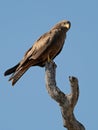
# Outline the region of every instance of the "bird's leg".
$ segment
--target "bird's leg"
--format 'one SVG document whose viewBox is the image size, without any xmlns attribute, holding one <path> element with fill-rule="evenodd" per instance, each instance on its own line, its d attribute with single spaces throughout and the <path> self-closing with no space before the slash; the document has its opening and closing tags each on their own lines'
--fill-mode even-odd
<svg viewBox="0 0 98 130">
<path fill-rule="evenodd" d="M 51 60 L 48 54 L 48 62 L 51 62 Z"/>
<path fill-rule="evenodd" d="M 54 63 L 52 59 L 53 58 L 50 58 L 49 54 L 47 58 L 48 63 L 51 63 L 49 62 Z"/>
</svg>

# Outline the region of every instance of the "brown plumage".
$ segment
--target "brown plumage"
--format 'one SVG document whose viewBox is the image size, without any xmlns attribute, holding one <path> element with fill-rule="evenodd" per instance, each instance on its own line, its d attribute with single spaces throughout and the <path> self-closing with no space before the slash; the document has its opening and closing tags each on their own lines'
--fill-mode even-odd
<svg viewBox="0 0 98 130">
<path fill-rule="evenodd" d="M 28 69 L 32 66 L 37 66 L 44 67 L 46 62 L 48 59 L 49 58 L 53 60 L 60 52 L 61 51 L 64 44 L 65 39 L 66 37 L 66 33 L 69 29 L 71 25 L 72 24 L 68 21 L 64 20 L 58 23 L 48 32 L 42 35 L 33 45 L 25 54 L 22 60 L 15 66 L 10 69 L 9 69 L 4 73 L 5 77 L 7 75 L 13 74 L 12 75 L 9 80 L 9 81 L 12 80 L 12 85 L 14 85 Z"/>
</svg>

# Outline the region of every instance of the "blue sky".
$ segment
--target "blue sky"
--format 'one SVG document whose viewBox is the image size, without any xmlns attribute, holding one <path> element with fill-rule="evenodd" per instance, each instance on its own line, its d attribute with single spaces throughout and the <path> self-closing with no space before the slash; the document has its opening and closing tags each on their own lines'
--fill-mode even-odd
<svg viewBox="0 0 98 130">
<path fill-rule="evenodd" d="M 45 87 L 45 72 L 44 68 L 37 67 L 33 67 L 27 71 L 23 77 L 19 81 L 14 88 L 11 87 L 11 83 L 7 81 L 8 77 L 3 76 L 4 71 L 14 65 L 21 60 L 25 52 L 31 47 L 35 40 L 44 33 L 48 31 L 52 26 L 63 19 L 70 20 L 72 25 L 71 28 L 67 34 L 67 38 L 63 49 L 61 53 L 55 60 L 57 67 L 57 74 L 56 78 L 58 87 L 66 93 L 70 93 L 70 88 L 68 78 L 68 76 L 75 76 L 79 79 L 80 91 L 80 97 L 75 109 L 75 115 L 78 120 L 83 123 L 87 130 L 94 130 L 98 129 L 98 104 L 97 102 L 98 96 L 98 48 L 98 0 L 83 0 L 81 1 L 77 0 L 73 1 L 59 0 L 48 0 L 50 1 L 42 0 L 41 1 L 35 0 L 2 0 L 0 3 L 0 55 L 1 62 L 0 65 L 0 80 L 1 78 L 0 87 L 0 130 L 28 130 L 36 129 L 34 130 L 45 129 L 49 130 L 51 129 L 64 130 L 62 119 L 59 107 L 57 103 L 50 98 Z"/>
</svg>

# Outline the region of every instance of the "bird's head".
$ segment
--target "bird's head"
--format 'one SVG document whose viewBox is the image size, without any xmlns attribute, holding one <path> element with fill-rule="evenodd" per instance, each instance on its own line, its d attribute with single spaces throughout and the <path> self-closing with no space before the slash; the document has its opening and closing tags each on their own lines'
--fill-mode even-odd
<svg viewBox="0 0 98 130">
<path fill-rule="evenodd" d="M 60 22 L 55 25 L 52 29 L 63 29 L 67 31 L 70 29 L 71 25 L 70 21 L 64 20 Z"/>
</svg>

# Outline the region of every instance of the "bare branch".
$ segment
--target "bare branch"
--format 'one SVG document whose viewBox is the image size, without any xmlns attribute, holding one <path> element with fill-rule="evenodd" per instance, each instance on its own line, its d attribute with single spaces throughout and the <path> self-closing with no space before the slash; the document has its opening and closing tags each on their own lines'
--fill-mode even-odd
<svg viewBox="0 0 98 130">
<path fill-rule="evenodd" d="M 46 87 L 49 94 L 54 100 L 58 102 L 60 107 L 63 119 L 63 123 L 64 127 L 65 127 L 69 130 L 85 130 L 84 126 L 78 121 L 76 119 L 73 112 L 74 110 L 74 108 L 78 100 L 79 95 L 79 91 L 78 80 L 76 77 L 71 77 L 70 75 L 69 79 L 71 87 L 71 93 L 69 94 L 65 94 L 56 86 L 56 82 L 55 78 L 56 74 L 56 64 L 53 62 L 49 62 L 51 63 L 46 63 L 45 68 L 46 83 Z"/>
</svg>

